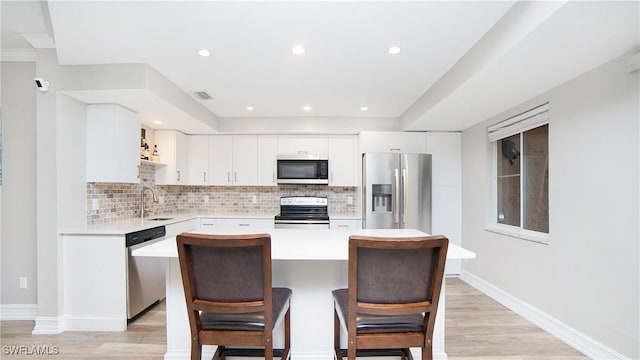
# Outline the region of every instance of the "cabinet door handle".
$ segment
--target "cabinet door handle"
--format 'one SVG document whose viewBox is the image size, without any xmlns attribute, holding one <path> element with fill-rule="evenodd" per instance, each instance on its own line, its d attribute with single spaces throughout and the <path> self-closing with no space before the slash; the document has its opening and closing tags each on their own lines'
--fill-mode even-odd
<svg viewBox="0 0 640 360">
<path fill-rule="evenodd" d="M 390 148 L 390 151 L 401 151 L 401 149 L 399 148 Z"/>
<path fill-rule="evenodd" d="M 138 173 L 137 178 L 141 178 L 141 165 L 137 165 L 138 171 Z"/>
<path fill-rule="evenodd" d="M 206 177 L 206 172 L 203 172 L 203 181 L 206 185 L 207 182 Z"/>
<path fill-rule="evenodd" d="M 303 150 L 300 150 L 296 152 L 299 154 L 308 154 L 308 152 Z"/>
<path fill-rule="evenodd" d="M 228 172 L 228 183 L 232 182 L 231 181 L 230 176 L 230 172 Z"/>
<path fill-rule="evenodd" d="M 331 183 L 335 182 L 334 181 L 334 175 L 335 174 L 331 173 Z"/>
<path fill-rule="evenodd" d="M 176 170 L 177 176 L 177 178 L 176 176 L 178 182 L 179 182 L 181 177 L 180 174 L 181 176 L 179 169 L 177 172 Z"/>
<path fill-rule="evenodd" d="M 237 182 L 237 172 L 234 172 L 234 183 Z"/>
<path fill-rule="evenodd" d="M 342 228 L 347 228 L 350 226 L 346 224 L 340 224 L 342 225 L 338 225 L 337 227 Z"/>
<path fill-rule="evenodd" d="M 275 172 L 272 172 L 272 182 L 275 183 Z"/>
<path fill-rule="evenodd" d="M 248 227 L 251 225 L 247 223 L 240 223 L 239 226 L 242 227 Z"/>
</svg>

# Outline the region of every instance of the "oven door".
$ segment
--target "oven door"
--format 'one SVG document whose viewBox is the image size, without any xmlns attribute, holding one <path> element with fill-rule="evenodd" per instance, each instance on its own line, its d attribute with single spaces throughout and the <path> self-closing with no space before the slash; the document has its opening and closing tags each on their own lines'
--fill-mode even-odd
<svg viewBox="0 0 640 360">
<path fill-rule="evenodd" d="M 280 219 L 275 221 L 274 225 L 275 229 L 329 229 L 329 221 L 323 220 L 292 220 Z"/>
</svg>

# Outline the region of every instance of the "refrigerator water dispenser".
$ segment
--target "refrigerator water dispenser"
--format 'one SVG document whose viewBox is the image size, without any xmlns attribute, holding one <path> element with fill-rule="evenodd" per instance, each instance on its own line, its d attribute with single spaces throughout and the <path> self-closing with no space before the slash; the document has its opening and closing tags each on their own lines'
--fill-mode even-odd
<svg viewBox="0 0 640 360">
<path fill-rule="evenodd" d="M 372 203 L 373 205 L 372 212 L 376 213 L 383 212 L 392 212 L 392 184 L 372 184 Z"/>
</svg>

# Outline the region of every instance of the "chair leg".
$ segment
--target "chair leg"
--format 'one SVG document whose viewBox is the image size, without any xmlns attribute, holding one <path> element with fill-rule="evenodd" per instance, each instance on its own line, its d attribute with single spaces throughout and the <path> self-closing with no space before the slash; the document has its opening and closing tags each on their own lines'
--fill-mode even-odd
<svg viewBox="0 0 640 360">
<path fill-rule="evenodd" d="M 340 360 L 342 359 L 340 343 L 340 321 L 334 304 L 334 355 L 336 360 Z"/>
<path fill-rule="evenodd" d="M 202 347 L 199 343 L 197 339 L 192 339 L 191 344 L 191 360 L 201 360 L 201 355 Z"/>
<path fill-rule="evenodd" d="M 429 340 L 425 346 L 420 350 L 422 350 L 422 354 L 421 359 L 424 360 L 433 360 L 433 353 L 432 342 Z"/>
<path fill-rule="evenodd" d="M 284 347 L 282 356 L 281 360 L 285 360 L 289 359 L 290 353 L 290 308 L 288 308 L 286 314 L 285 312 L 284 327 L 285 334 L 284 337 Z"/>
</svg>

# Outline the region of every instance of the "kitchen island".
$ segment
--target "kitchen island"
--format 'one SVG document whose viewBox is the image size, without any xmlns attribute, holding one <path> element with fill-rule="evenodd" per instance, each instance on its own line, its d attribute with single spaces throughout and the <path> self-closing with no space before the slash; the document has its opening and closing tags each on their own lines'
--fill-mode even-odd
<svg viewBox="0 0 640 360">
<path fill-rule="evenodd" d="M 270 234 L 272 239 L 273 286 L 285 286 L 293 289 L 291 308 L 291 336 L 292 358 L 325 360 L 333 358 L 333 306 L 331 290 L 347 286 L 348 239 L 350 235 L 409 237 L 427 235 L 417 230 L 389 230 L 385 229 L 341 230 L 307 230 L 272 229 L 263 231 Z M 189 360 L 190 342 L 190 333 L 176 247 L 175 237 L 168 238 L 133 251 L 132 256 L 142 256 L 167 258 L 166 268 L 167 350 L 164 360 Z M 434 337 L 434 359 L 447 359 L 444 346 L 445 289 L 441 293 Z M 446 259 L 475 259 L 475 254 L 450 243 Z M 240 229 L 216 229 L 212 231 L 198 231 L 198 233 L 238 234 L 247 232 Z M 274 347 L 282 347 L 282 329 L 277 327 L 274 331 Z M 214 346 L 205 346 L 203 350 L 203 359 L 209 359 L 215 350 Z M 419 349 L 411 349 L 418 352 L 414 356 L 419 357 Z"/>
</svg>

